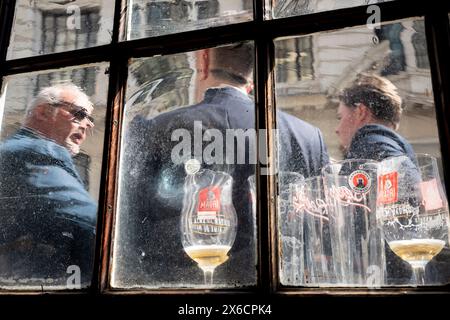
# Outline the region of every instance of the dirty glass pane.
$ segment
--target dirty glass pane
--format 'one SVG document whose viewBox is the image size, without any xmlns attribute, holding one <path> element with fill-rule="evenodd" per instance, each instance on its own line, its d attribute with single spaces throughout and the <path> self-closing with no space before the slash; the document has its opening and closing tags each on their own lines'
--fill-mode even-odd
<svg viewBox="0 0 450 320">
<path fill-rule="evenodd" d="M 119 201 L 113 252 L 112 287 L 134 287 L 153 288 L 176 287 L 231 287 L 252 286 L 256 284 L 255 211 L 252 183 L 256 160 L 254 104 L 250 91 L 254 64 L 253 43 L 248 42 L 172 55 L 134 59 L 130 62 L 126 99 L 120 168 Z M 213 268 L 213 281 L 207 280 Z M 206 273 L 207 284 L 205 284 L 203 269 Z"/>
<path fill-rule="evenodd" d="M 395 0 L 266 0 L 266 19 L 273 19 L 286 17 L 303 15 L 326 11 L 365 5 L 366 6 L 384 2 L 393 1 Z M 376 13 L 372 9 L 370 13 Z"/>
<path fill-rule="evenodd" d="M 96 223 L 102 161 L 108 78 L 106 72 L 108 65 L 103 63 L 4 77 L 0 101 L 0 289 L 23 290 L 55 290 L 84 288 L 90 285 L 93 265 Z"/>
<path fill-rule="evenodd" d="M 193 30 L 209 28 L 215 26 L 231 24 L 253 20 L 253 0 L 128 0 L 128 8 L 132 9 L 128 11 L 127 22 L 127 33 L 126 40 L 176 33 Z"/>
<path fill-rule="evenodd" d="M 59 0 L 17 0 L 13 25 L 7 59 L 13 59 L 85 48 L 111 43 L 114 9 L 114 3 L 109 0 L 75 0 L 71 1 Z"/>
<path fill-rule="evenodd" d="M 412 276 L 412 267 L 396 255 L 385 242 L 381 227 L 375 218 L 388 204 L 392 206 L 399 200 L 403 179 L 415 180 L 422 167 L 419 154 L 429 154 L 437 159 L 439 173 L 434 174 L 435 182 L 422 183 L 421 190 L 425 199 L 425 190 L 442 190 L 442 165 L 430 70 L 423 19 L 417 18 L 382 24 L 379 28 L 371 29 L 365 26 L 275 40 L 276 64 L 275 68 L 277 113 L 279 136 L 279 199 L 278 208 L 280 251 L 280 279 L 283 284 L 297 286 L 348 286 L 377 287 L 397 285 L 408 286 L 420 285 Z M 425 266 L 425 285 L 438 285 L 450 282 L 450 252 L 446 233 L 444 248 Z M 438 196 L 439 214 L 443 213 L 440 226 L 448 225 L 448 206 L 444 195 Z M 385 188 L 392 187 L 392 199 L 380 200 Z M 295 132 L 295 128 L 302 128 L 293 139 L 282 130 Z M 403 167 L 388 157 L 403 158 Z M 385 171 L 385 166 L 397 164 L 397 169 Z M 350 159 L 366 159 L 362 164 Z M 400 210 L 413 206 L 411 201 Z M 354 168 L 365 168 L 362 173 Z M 293 117 L 304 120 L 303 124 Z"/>
</svg>

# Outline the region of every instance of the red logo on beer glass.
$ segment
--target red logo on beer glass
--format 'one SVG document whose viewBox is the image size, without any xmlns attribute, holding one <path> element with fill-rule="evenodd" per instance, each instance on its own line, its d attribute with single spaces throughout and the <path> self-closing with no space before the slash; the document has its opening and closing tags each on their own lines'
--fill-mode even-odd
<svg viewBox="0 0 450 320">
<path fill-rule="evenodd" d="M 220 188 L 216 186 L 205 188 L 199 191 L 198 211 L 198 217 L 200 218 L 209 219 L 207 218 L 213 219 L 217 217 L 217 214 L 220 210 Z"/>
<path fill-rule="evenodd" d="M 379 176 L 378 181 L 378 199 L 377 204 L 389 204 L 394 203 L 398 201 L 398 172 L 393 172 Z"/>
<path fill-rule="evenodd" d="M 371 187 L 371 179 L 369 175 L 369 174 L 362 170 L 356 170 L 349 175 L 348 182 L 350 187 L 353 191 L 361 193 L 365 193 L 369 191 Z"/>
</svg>

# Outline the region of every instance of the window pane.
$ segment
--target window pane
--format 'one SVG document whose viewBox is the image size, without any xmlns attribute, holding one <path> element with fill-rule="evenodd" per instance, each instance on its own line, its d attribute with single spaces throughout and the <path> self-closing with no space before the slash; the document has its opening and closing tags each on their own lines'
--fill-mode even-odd
<svg viewBox="0 0 450 320">
<path fill-rule="evenodd" d="M 375 216 L 382 208 L 376 197 L 380 196 L 382 179 L 378 177 L 387 157 L 404 155 L 406 159 L 420 165 L 418 154 L 425 153 L 437 158 L 440 175 L 443 179 L 440 147 L 423 19 L 409 19 L 381 25 L 378 29 L 372 30 L 364 26 L 289 38 L 279 39 L 275 42 L 276 54 L 276 97 L 278 125 L 282 138 L 284 128 L 301 128 L 297 135 L 299 141 L 284 138 L 279 140 L 279 226 L 281 246 L 280 279 L 283 284 L 299 286 L 368 286 L 417 285 L 411 280 L 412 268 L 392 252 L 389 246 L 382 241 L 385 235 L 379 231 Z M 425 282 L 428 286 L 450 282 L 450 259 L 447 234 L 445 247 L 426 265 Z M 365 164 L 366 174 L 350 176 L 350 171 L 343 170 L 359 163 L 349 161 L 343 166 L 342 159 L 372 159 L 378 167 L 374 169 L 369 161 Z M 321 167 L 326 163 L 322 145 L 324 140 L 332 165 L 320 172 Z M 449 224 L 445 196 L 441 200 L 443 216 L 442 225 Z M 391 203 L 399 201 L 402 185 L 397 183 L 399 189 L 392 189 L 396 197 Z M 408 170 L 402 169 L 404 176 L 396 175 L 394 179 L 407 178 Z M 344 201 L 335 190 L 348 192 Z M 433 190 L 443 190 L 435 179 Z M 340 182 L 344 178 L 342 189 L 331 187 Z M 326 169 L 342 166 L 334 174 Z M 302 124 L 297 119 L 289 118 L 287 113 L 306 122 Z M 358 183 L 366 187 L 370 181 L 372 187 L 359 189 Z M 341 201 L 340 205 L 335 203 L 336 198 Z"/>
<path fill-rule="evenodd" d="M 296 16 L 344 8 L 381 3 L 395 0 L 266 0 L 266 7 L 270 9 L 266 13 L 266 17 L 269 19 L 281 18 L 285 17 Z"/>
<path fill-rule="evenodd" d="M 160 57 L 133 59 L 130 68 L 120 169 L 119 206 L 115 229 L 112 287 L 204 287 L 203 273 L 192 257 L 207 270 L 216 266 L 212 287 L 252 286 L 256 284 L 255 219 L 250 195 L 252 190 L 248 181 L 255 171 L 255 124 L 253 99 L 246 92 L 250 85 L 254 64 L 252 42 Z"/>
<path fill-rule="evenodd" d="M 13 59 L 90 47 L 107 44 L 111 42 L 112 29 L 113 25 L 114 5 L 106 0 L 99 0 L 91 1 L 81 0 L 67 1 L 57 0 L 53 1 L 49 0 L 34 1 L 22 0 L 17 0 L 11 37 L 7 59 Z"/>
<path fill-rule="evenodd" d="M 231 24 L 253 20 L 253 0 L 128 0 L 128 5 L 129 11 L 127 27 L 127 40 L 182 32 L 192 30 L 203 29 L 221 25 Z"/>
<path fill-rule="evenodd" d="M 106 73 L 107 64 L 97 64 L 58 70 L 9 76 L 4 78 L 0 106 L 1 139 L 0 148 L 0 289 L 19 289 L 50 290 L 83 288 L 89 286 L 92 274 L 96 222 L 102 160 L 108 77 Z"/>
</svg>

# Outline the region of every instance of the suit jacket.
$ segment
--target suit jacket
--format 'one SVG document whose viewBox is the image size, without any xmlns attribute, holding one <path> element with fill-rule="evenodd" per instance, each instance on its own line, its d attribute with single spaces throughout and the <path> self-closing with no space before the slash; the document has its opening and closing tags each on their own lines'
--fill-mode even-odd
<svg viewBox="0 0 450 320">
<path fill-rule="evenodd" d="M 22 278 L 27 285 L 66 285 L 66 280 L 73 274 L 65 272 L 70 265 L 76 265 L 80 268 L 82 285 L 88 285 L 91 279 L 97 206 L 84 187 L 68 151 L 63 147 L 43 137 L 28 129 L 22 128 L 0 146 L 0 202 L 0 286 L 12 284 Z"/>
<path fill-rule="evenodd" d="M 252 212 L 247 178 L 255 173 L 255 162 L 252 162 L 252 154 L 248 144 L 251 138 L 246 138 L 246 145 L 235 143 L 233 147 L 234 164 L 221 163 L 202 156 L 202 151 L 215 140 L 209 134 L 214 132 L 228 139 L 227 134 L 229 129 L 244 130 L 255 128 L 254 103 L 247 95 L 232 87 L 208 89 L 201 103 L 162 114 L 150 120 L 138 116 L 131 123 L 124 140 L 125 151 L 121 166 L 122 180 L 120 191 L 120 213 L 121 225 L 119 235 L 121 241 L 117 241 L 118 250 L 115 279 L 122 285 L 141 286 L 148 285 L 153 286 L 190 285 L 202 283 L 202 273 L 196 264 L 184 253 L 180 235 L 180 216 L 184 191 L 183 186 L 186 174 L 183 163 L 174 163 L 171 158 L 171 153 L 180 142 L 180 138 L 171 139 L 173 132 L 185 133 L 192 138 L 188 145 L 192 147 L 191 152 L 184 160 L 196 157 L 201 159 L 202 168 L 226 172 L 233 177 L 233 202 L 238 218 L 238 224 L 236 240 L 229 254 L 229 260 L 215 269 L 213 283 L 239 286 L 256 285 L 256 225 Z M 278 111 L 279 138 L 281 153 L 279 170 L 288 171 L 296 171 L 306 176 L 318 175 L 323 164 L 329 161 L 320 131 L 316 128 L 300 120 Z M 223 158 L 230 156 L 231 149 L 227 149 L 223 140 Z M 201 121 L 200 136 L 194 126 L 194 121 Z M 201 146 L 200 153 L 196 151 L 194 142 Z M 245 155 L 245 162 L 241 162 L 239 155 Z"/>
</svg>

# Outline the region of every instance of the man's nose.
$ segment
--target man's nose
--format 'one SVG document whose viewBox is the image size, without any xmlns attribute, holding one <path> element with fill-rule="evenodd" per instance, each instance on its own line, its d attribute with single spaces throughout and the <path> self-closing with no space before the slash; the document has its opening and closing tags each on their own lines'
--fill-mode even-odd
<svg viewBox="0 0 450 320">
<path fill-rule="evenodd" d="M 94 124 L 87 118 L 85 118 L 79 122 L 79 126 L 81 129 L 82 127 L 84 131 L 94 128 Z"/>
</svg>

